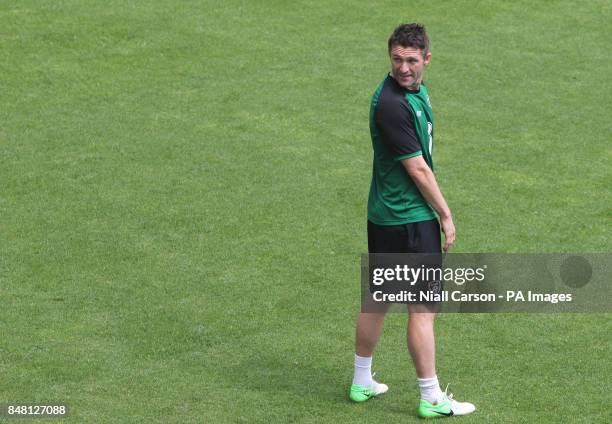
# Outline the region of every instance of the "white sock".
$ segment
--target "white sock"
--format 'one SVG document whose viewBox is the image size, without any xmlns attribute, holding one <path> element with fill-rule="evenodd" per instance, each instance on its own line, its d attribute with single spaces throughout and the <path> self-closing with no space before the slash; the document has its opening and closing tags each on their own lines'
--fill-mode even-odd
<svg viewBox="0 0 612 424">
<path fill-rule="evenodd" d="M 354 373 L 353 384 L 355 384 L 370 388 L 373 384 L 371 369 L 372 361 L 372 357 L 362 357 L 355 354 L 354 369 Z"/>
<path fill-rule="evenodd" d="M 441 401 L 443 397 L 443 393 L 440 388 L 437 376 L 430 378 L 417 378 L 418 383 L 420 390 L 421 398 L 433 404 L 435 404 Z"/>
</svg>

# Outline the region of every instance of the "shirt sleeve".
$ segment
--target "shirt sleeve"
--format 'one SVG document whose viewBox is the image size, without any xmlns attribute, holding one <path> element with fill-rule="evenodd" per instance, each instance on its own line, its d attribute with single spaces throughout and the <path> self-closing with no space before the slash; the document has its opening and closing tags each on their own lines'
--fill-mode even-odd
<svg viewBox="0 0 612 424">
<path fill-rule="evenodd" d="M 377 105 L 375 113 L 375 121 L 376 125 L 381 132 L 383 141 L 393 156 L 395 161 L 397 161 L 416 156 L 422 155 L 422 149 L 415 130 L 413 118 L 413 114 L 406 101 L 398 101 L 392 98 L 392 101 L 382 101 Z"/>
</svg>

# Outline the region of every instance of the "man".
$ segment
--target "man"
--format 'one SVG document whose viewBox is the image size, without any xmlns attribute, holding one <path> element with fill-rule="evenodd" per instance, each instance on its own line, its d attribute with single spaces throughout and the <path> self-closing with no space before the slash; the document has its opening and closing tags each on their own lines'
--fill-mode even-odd
<svg viewBox="0 0 612 424">
<path fill-rule="evenodd" d="M 370 129 L 374 153 L 373 173 L 368 202 L 368 249 L 370 253 L 441 253 L 440 225 L 445 237 L 443 249 L 446 253 L 452 246 L 455 239 L 455 229 L 451 213 L 434 177 L 432 156 L 434 133 L 434 120 L 428 94 L 422 79 L 423 69 L 430 63 L 429 41 L 424 27 L 417 24 L 404 24 L 395 29 L 388 41 L 388 50 L 391 62 L 391 72 L 379 86 L 372 99 L 370 114 Z M 469 414 L 476 409 L 471 403 L 458 402 L 440 388 L 436 373 L 434 327 L 436 305 L 410 303 L 408 307 L 407 342 L 416 373 L 421 395 L 418 411 L 420 417 L 440 417 Z M 373 380 L 371 370 L 372 356 L 382 330 L 386 309 L 380 312 L 370 312 L 362 310 L 357 320 L 354 380 L 349 395 L 352 401 L 361 402 L 386 392 L 389 387 Z"/>
</svg>

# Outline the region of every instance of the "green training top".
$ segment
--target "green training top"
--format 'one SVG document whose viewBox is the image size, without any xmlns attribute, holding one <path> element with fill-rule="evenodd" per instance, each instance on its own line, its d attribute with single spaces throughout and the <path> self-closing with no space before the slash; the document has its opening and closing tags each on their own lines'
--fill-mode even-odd
<svg viewBox="0 0 612 424">
<path fill-rule="evenodd" d="M 370 128 L 373 150 L 373 170 L 368 202 L 368 220 L 378 225 L 396 225 L 429 220 L 436 217 L 434 210 L 426 201 L 406 171 L 400 160 L 421 155 L 432 170 L 433 129 L 434 119 L 429 97 L 425 86 L 422 82 L 418 91 L 410 91 L 400 86 L 392 76 L 388 75 L 378 87 L 371 100 L 370 115 Z"/>
</svg>

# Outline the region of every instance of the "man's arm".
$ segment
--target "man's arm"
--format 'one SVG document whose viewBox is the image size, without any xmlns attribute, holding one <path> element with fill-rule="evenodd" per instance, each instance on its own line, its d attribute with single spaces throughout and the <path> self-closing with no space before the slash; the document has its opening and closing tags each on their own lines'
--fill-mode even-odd
<svg viewBox="0 0 612 424">
<path fill-rule="evenodd" d="M 455 229 L 450 210 L 438 186 L 435 176 L 421 155 L 413 157 L 401 161 L 408 174 L 412 179 L 427 202 L 433 207 L 440 217 L 441 228 L 445 235 L 445 241 L 443 249 L 446 253 L 452 246 L 455 239 Z"/>
</svg>

